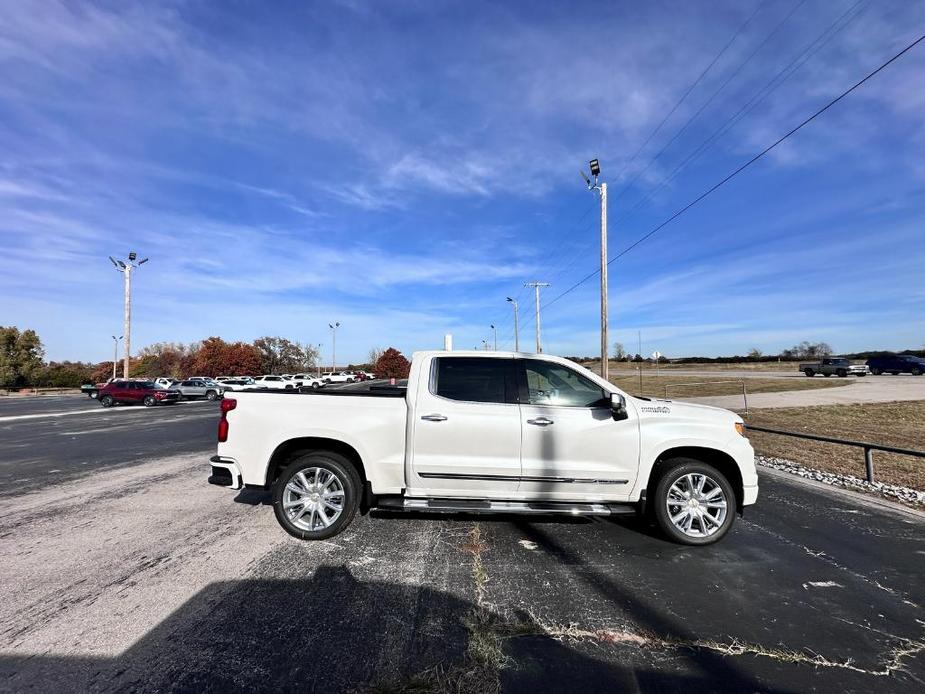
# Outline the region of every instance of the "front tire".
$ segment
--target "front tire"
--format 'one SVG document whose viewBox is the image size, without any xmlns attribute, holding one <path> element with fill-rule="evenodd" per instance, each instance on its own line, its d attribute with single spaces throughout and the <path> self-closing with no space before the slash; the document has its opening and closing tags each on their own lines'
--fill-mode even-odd
<svg viewBox="0 0 925 694">
<path fill-rule="evenodd" d="M 871 374 L 874 375 L 878 376 L 882 373 L 880 369 L 878 368 L 875 368 L 871 369 Z"/>
<path fill-rule="evenodd" d="M 811 378 L 814 377 L 815 373 L 812 369 L 806 369 L 804 372 L 806 376 Z"/>
<path fill-rule="evenodd" d="M 843 378 L 847 377 L 847 371 L 843 369 L 841 369 L 837 371 L 837 373 L 838 377 Z"/>
<path fill-rule="evenodd" d="M 923 371 L 921 368 L 912 368 L 911 374 L 915 376 L 918 376 L 922 375 Z"/>
<path fill-rule="evenodd" d="M 157 402 L 154 396 L 149 395 L 144 398 L 143 403 L 145 407 L 153 407 Z"/>
<path fill-rule="evenodd" d="M 681 544 L 701 546 L 717 542 L 727 533 L 734 523 L 736 511 L 736 498 L 732 486 L 726 477 L 713 466 L 690 458 L 677 458 L 667 462 L 667 467 L 656 486 L 653 502 L 655 519 L 663 533 L 671 540 Z"/>
<path fill-rule="evenodd" d="M 99 401 L 102 407 L 107 408 L 112 407 L 115 403 L 114 399 L 110 395 L 106 395 L 99 399 Z"/>
<path fill-rule="evenodd" d="M 213 401 L 217 399 L 218 395 L 216 391 L 212 390 L 208 390 L 206 393 L 206 399 L 209 401 Z"/>
<path fill-rule="evenodd" d="M 273 507 L 277 520 L 287 533 L 301 540 L 323 540 L 338 534 L 350 524 L 359 504 L 362 484 L 356 469 L 344 456 L 329 451 L 315 451 L 296 457 L 281 473 L 273 485 Z"/>
</svg>

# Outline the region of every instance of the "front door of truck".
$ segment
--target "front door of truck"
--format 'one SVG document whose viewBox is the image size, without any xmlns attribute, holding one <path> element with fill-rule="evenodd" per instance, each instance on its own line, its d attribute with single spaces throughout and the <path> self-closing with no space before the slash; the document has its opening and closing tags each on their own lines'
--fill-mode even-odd
<svg viewBox="0 0 925 694">
<path fill-rule="evenodd" d="M 409 482 L 413 492 L 436 497 L 512 499 L 519 485 L 521 432 L 514 359 L 501 357 L 446 356 L 432 359 L 430 374 L 419 383 L 410 428 L 412 478 Z"/>
<path fill-rule="evenodd" d="M 590 379 L 566 366 L 543 360 L 519 359 L 520 404 L 522 435 L 522 481 L 519 490 L 521 496 L 549 500 L 622 500 L 628 496 L 638 474 L 639 438 L 637 415 L 631 409 L 628 420 L 614 421 L 607 391 Z"/>
</svg>

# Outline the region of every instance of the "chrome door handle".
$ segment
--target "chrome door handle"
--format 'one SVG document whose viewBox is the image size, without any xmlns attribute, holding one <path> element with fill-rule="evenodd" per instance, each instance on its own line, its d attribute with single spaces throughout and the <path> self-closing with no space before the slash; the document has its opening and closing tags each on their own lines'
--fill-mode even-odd
<svg viewBox="0 0 925 694">
<path fill-rule="evenodd" d="M 422 420 L 429 421 L 439 422 L 440 421 L 446 421 L 447 417 L 443 415 L 439 414 L 431 414 L 429 415 L 425 415 L 421 417 Z"/>
<path fill-rule="evenodd" d="M 545 417 L 537 417 L 539 418 L 531 419 L 527 420 L 527 423 L 533 425 L 545 427 L 551 425 L 555 422 L 554 421 Z"/>
</svg>

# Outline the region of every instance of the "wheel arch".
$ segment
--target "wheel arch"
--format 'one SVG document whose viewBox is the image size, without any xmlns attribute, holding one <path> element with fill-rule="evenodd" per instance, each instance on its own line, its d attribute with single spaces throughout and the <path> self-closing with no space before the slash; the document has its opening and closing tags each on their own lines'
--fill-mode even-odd
<svg viewBox="0 0 925 694">
<path fill-rule="evenodd" d="M 733 457 L 727 453 L 719 449 L 700 446 L 677 446 L 666 450 L 660 453 L 650 471 L 646 487 L 646 500 L 651 499 L 660 478 L 668 468 L 669 461 L 678 458 L 686 458 L 696 460 L 711 465 L 725 475 L 733 487 L 736 498 L 736 509 L 740 514 L 743 509 L 744 485 L 741 470 Z"/>
<path fill-rule="evenodd" d="M 314 451 L 327 451 L 337 453 L 346 458 L 356 469 L 361 479 L 364 490 L 368 489 L 369 485 L 362 457 L 354 447 L 344 441 L 323 437 L 312 436 L 289 439 L 278 445 L 271 456 L 268 464 L 265 484 L 268 488 L 273 484 L 290 460 L 299 455 Z"/>
</svg>

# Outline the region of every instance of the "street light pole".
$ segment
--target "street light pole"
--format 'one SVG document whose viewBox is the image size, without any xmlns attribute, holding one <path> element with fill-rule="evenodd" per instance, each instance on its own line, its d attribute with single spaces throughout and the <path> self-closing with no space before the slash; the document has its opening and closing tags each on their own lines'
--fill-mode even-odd
<svg viewBox="0 0 925 694">
<path fill-rule="evenodd" d="M 540 287 L 549 287 L 550 283 L 545 283 L 535 281 L 523 284 L 526 287 L 532 287 L 535 291 L 535 321 L 536 343 L 536 353 L 542 353 L 541 340 L 540 309 Z"/>
<path fill-rule="evenodd" d="M 594 179 L 593 183 L 582 171 L 582 176 L 590 190 L 597 190 L 600 195 L 600 228 L 601 240 L 600 244 L 601 314 L 601 377 L 609 381 L 608 312 L 608 262 L 607 239 L 607 184 L 603 182 L 599 183 L 600 165 L 598 159 L 590 161 L 590 171 Z"/>
<path fill-rule="evenodd" d="M 491 324 L 490 326 L 493 331 L 493 335 L 494 351 L 498 351 L 497 340 L 497 329 L 495 325 Z"/>
<path fill-rule="evenodd" d="M 511 303 L 513 307 L 514 315 L 514 322 L 515 344 L 515 352 L 519 352 L 519 336 L 518 313 L 518 304 L 516 300 L 510 297 L 507 297 L 507 301 Z"/>
<path fill-rule="evenodd" d="M 116 374 L 118 358 L 118 345 L 119 341 L 123 339 L 124 336 L 117 337 L 113 335 L 112 338 L 114 341 L 114 354 L 113 365 L 112 380 L 116 380 Z"/>
<path fill-rule="evenodd" d="M 335 322 L 334 324 L 328 324 L 332 331 L 332 373 L 336 371 L 336 329 L 341 326 L 339 322 Z"/>
<path fill-rule="evenodd" d="M 131 272 L 150 259 L 144 258 L 136 263 L 137 253 L 131 250 L 126 261 L 117 260 L 110 256 L 109 257 L 116 270 L 122 272 L 124 276 L 124 355 L 123 378 L 129 378 L 131 343 Z"/>
</svg>

